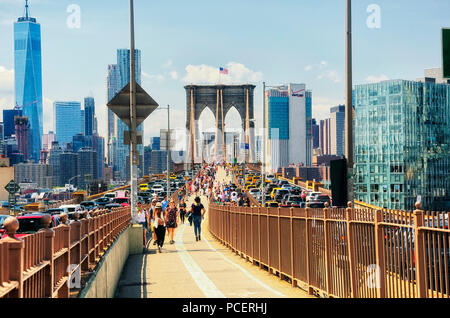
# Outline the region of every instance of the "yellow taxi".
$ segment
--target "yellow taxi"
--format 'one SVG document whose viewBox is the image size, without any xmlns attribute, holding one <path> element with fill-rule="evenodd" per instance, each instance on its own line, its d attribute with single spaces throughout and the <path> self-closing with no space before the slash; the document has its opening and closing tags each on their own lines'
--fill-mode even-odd
<svg viewBox="0 0 450 318">
<path fill-rule="evenodd" d="M 271 195 L 272 199 L 273 197 L 274 199 L 275 193 L 277 190 L 281 190 L 283 188 L 276 187 L 278 188 L 273 188 L 273 189 L 270 195 Z"/>
<path fill-rule="evenodd" d="M 148 191 L 148 184 L 140 184 L 139 187 L 141 191 Z"/>
</svg>

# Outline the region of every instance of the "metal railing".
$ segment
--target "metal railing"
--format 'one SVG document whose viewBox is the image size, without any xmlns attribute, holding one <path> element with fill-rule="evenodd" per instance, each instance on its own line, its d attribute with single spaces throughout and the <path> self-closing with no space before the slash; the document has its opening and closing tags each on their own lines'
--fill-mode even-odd
<svg viewBox="0 0 450 318">
<path fill-rule="evenodd" d="M 330 297 L 357 298 L 412 298 L 419 297 L 450 298 L 450 232 L 448 228 L 449 212 L 427 212 L 420 210 L 419 203 L 414 212 L 385 210 L 355 209 L 350 206 L 344 209 L 283 208 L 243 207 L 220 206 L 211 202 L 209 206 L 209 230 L 221 242 L 248 260 L 291 282 L 292 286 L 297 286 L 306 290 L 311 294 L 320 294 Z"/>
<path fill-rule="evenodd" d="M 71 281 L 76 273 L 82 275 L 93 270 L 105 252 L 118 236 L 130 223 L 131 216 L 129 207 L 113 209 L 110 213 L 105 210 L 92 212 L 90 218 L 73 222 L 69 225 L 63 225 L 52 229 L 48 229 L 26 236 L 21 239 L 15 238 L 13 234 L 6 238 L 0 240 L 0 297 L 7 298 L 68 298 L 70 294 Z"/>
</svg>

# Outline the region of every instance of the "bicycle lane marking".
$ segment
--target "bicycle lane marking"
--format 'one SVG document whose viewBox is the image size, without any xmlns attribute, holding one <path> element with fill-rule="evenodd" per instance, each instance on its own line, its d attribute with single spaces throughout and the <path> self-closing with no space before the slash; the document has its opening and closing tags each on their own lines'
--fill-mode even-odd
<svg viewBox="0 0 450 318">
<path fill-rule="evenodd" d="M 186 249 L 182 241 L 182 236 L 184 232 L 186 226 L 185 224 L 178 230 L 176 235 L 175 246 L 178 252 L 180 257 L 186 268 L 197 285 L 201 290 L 207 298 L 225 298 L 225 296 L 206 275 L 192 257 Z"/>
</svg>

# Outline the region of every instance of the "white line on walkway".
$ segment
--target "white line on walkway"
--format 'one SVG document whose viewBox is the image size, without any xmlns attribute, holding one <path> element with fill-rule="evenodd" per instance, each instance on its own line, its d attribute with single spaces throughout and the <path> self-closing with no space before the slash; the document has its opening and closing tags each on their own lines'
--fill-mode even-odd
<svg viewBox="0 0 450 318">
<path fill-rule="evenodd" d="M 259 280 L 239 265 L 233 262 L 220 252 L 215 249 L 209 242 L 207 239 L 204 240 L 210 248 L 211 249 L 219 254 L 224 260 L 233 265 L 242 272 L 249 278 L 257 283 L 264 288 L 277 295 L 281 297 L 286 297 L 285 295 L 273 289 Z"/>
<path fill-rule="evenodd" d="M 184 223 L 179 230 L 176 235 L 175 245 L 176 249 L 180 252 L 179 255 L 185 266 L 189 272 L 193 279 L 197 285 L 202 291 L 207 298 L 225 298 L 225 295 L 221 292 L 207 276 L 193 259 L 184 246 L 182 240 L 182 236 L 184 232 L 186 226 Z"/>
</svg>

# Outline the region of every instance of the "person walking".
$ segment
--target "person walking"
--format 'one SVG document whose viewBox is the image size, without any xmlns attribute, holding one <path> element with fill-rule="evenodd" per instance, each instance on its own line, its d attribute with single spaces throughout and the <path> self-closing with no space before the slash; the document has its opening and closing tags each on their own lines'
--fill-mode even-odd
<svg viewBox="0 0 450 318">
<path fill-rule="evenodd" d="M 159 253 L 163 252 L 161 250 L 163 246 L 165 237 L 166 229 L 166 224 L 163 215 L 162 209 L 162 205 L 159 201 L 155 206 L 153 220 L 154 218 L 153 224 L 154 222 L 155 233 L 157 238 L 156 240 L 158 248 Z"/>
<path fill-rule="evenodd" d="M 149 210 L 150 225 L 152 233 L 153 242 L 153 246 L 157 244 L 157 239 L 154 224 L 154 213 L 156 205 L 158 201 L 155 199 L 153 199 L 152 202 L 151 206 Z"/>
<path fill-rule="evenodd" d="M 176 207 L 174 199 L 170 199 L 168 206 L 164 214 L 165 214 L 166 228 L 167 226 L 168 235 L 170 242 L 171 245 L 175 242 L 174 239 L 175 228 L 177 227 L 178 209 Z"/>
<path fill-rule="evenodd" d="M 179 211 L 180 219 L 182 223 L 183 224 L 184 224 L 186 212 L 186 204 L 184 198 L 181 198 L 181 202 L 179 204 Z"/>
<path fill-rule="evenodd" d="M 203 218 L 204 220 L 204 215 L 206 211 L 199 197 L 197 197 L 199 196 L 195 197 L 194 202 L 191 207 L 192 218 L 194 225 L 194 233 L 197 241 L 201 240 L 201 223 Z"/>
</svg>

